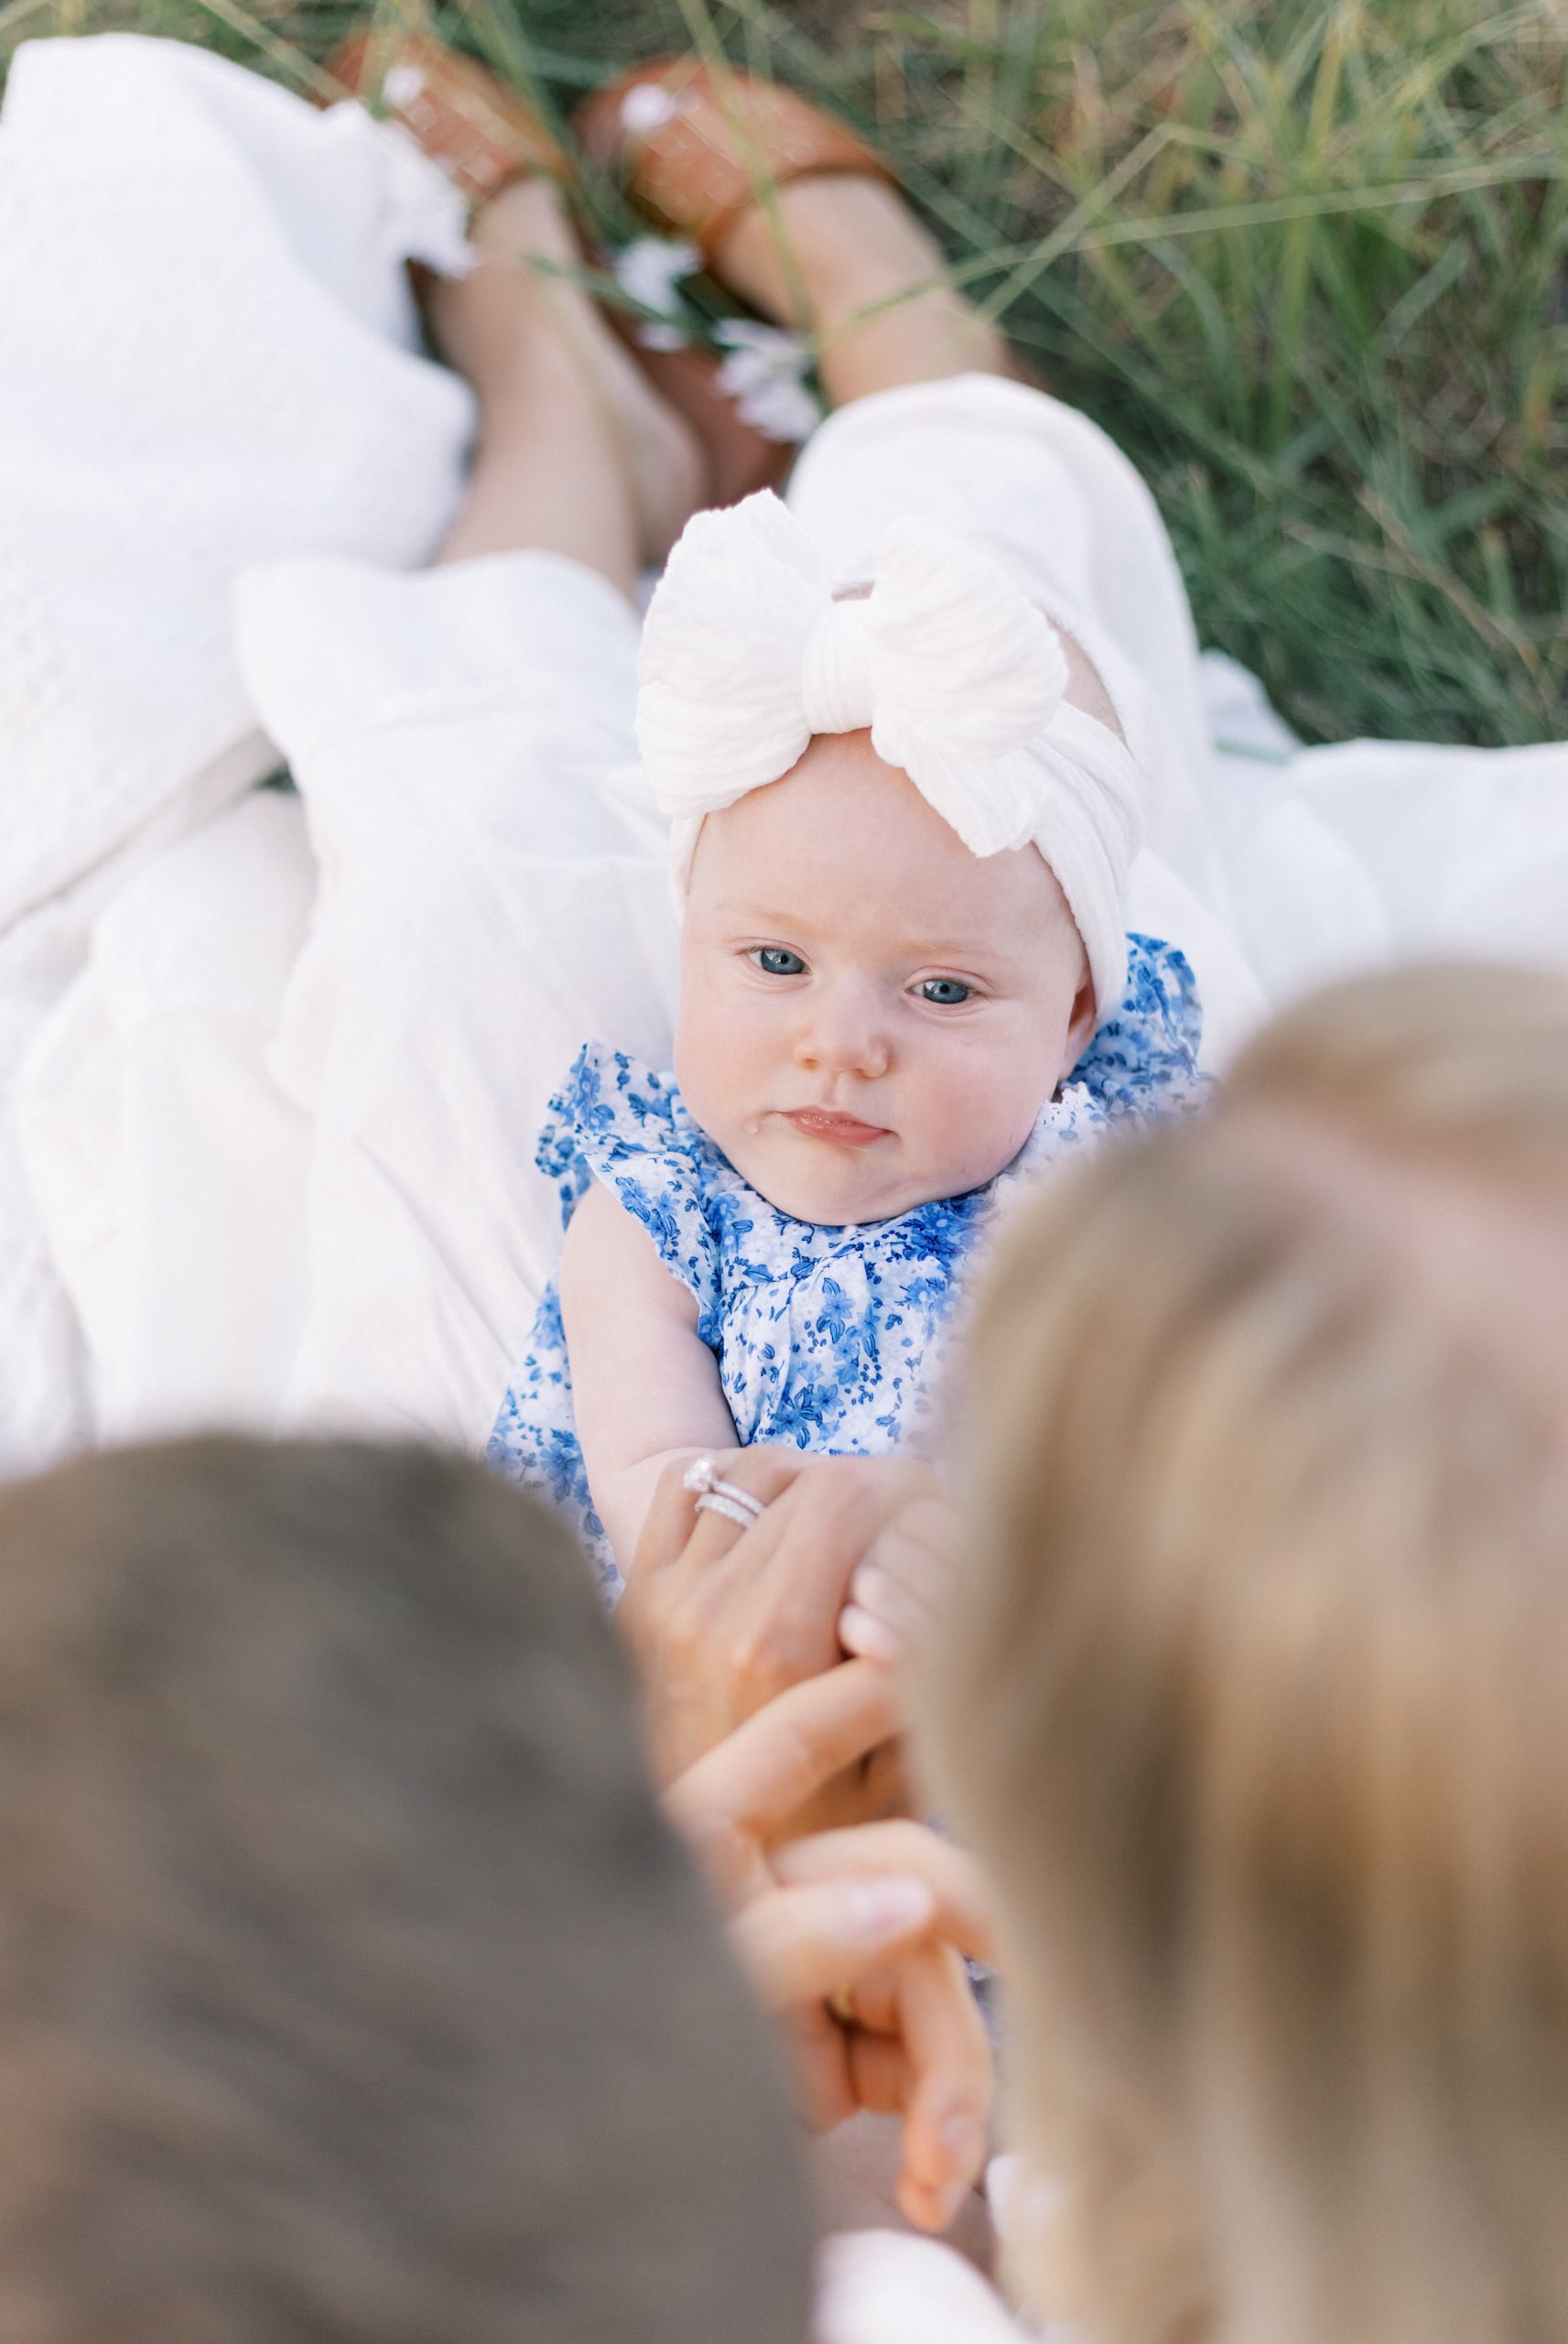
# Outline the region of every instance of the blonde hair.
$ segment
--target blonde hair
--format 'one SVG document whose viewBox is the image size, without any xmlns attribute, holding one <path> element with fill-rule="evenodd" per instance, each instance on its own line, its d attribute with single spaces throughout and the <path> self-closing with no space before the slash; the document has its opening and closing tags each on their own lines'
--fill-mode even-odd
<svg viewBox="0 0 1568 2344">
<path fill-rule="evenodd" d="M 1220 2333 L 1260 2344 L 1522 2344 L 1568 2332 L 1568 980 L 1501 969 L 1431 967 L 1342 985 L 1281 1018 L 1245 1055 L 1212 1111 L 1113 1149 L 1037 1202 L 998 1253 L 975 1330 L 965 1464 L 970 1547 L 927 1670 L 927 1732 L 937 1792 L 993 1872 L 1000 1898 L 1020 2145 L 1065 2189 L 1057 2238 L 1074 2310 L 1101 2344 L 1165 2344 Z M 1036 2295 L 1061 2284 L 1040 2250 Z"/>
</svg>

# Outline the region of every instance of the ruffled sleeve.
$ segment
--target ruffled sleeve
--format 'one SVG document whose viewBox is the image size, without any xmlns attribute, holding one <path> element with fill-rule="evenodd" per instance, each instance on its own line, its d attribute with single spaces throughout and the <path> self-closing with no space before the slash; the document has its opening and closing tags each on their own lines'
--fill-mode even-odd
<svg viewBox="0 0 1568 2344">
<path fill-rule="evenodd" d="M 715 1168 L 721 1160 L 685 1109 L 672 1075 L 656 1072 L 628 1055 L 590 1042 L 580 1052 L 560 1091 L 552 1098 L 535 1154 L 538 1168 L 557 1184 L 566 1225 L 592 1180 L 600 1181 L 647 1231 L 665 1267 L 692 1292 L 698 1305 L 698 1334 L 717 1350 L 720 1330 L 718 1239 L 707 1208 Z"/>
<path fill-rule="evenodd" d="M 1107 1123 L 1143 1122 L 1192 1111 L 1206 1094 L 1210 1082 L 1198 1069 L 1203 1013 L 1192 968 L 1175 946 L 1136 933 L 1129 933 L 1128 987 L 1117 1014 L 1101 1026 L 1072 1073 L 1072 1083 L 1084 1085 L 1102 1110 Z"/>
</svg>

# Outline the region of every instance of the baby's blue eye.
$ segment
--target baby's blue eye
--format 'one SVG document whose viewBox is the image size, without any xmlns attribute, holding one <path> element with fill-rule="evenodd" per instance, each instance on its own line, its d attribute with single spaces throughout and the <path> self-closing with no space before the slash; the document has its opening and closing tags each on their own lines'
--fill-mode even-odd
<svg viewBox="0 0 1568 2344">
<path fill-rule="evenodd" d="M 763 972 L 783 977 L 793 977 L 805 972 L 806 964 L 801 956 L 784 948 L 757 948 L 752 956 L 756 963 Z"/>
<path fill-rule="evenodd" d="M 918 989 L 920 997 L 937 1005 L 959 1005 L 972 996 L 972 987 L 958 980 L 942 978 L 923 981 Z"/>
</svg>

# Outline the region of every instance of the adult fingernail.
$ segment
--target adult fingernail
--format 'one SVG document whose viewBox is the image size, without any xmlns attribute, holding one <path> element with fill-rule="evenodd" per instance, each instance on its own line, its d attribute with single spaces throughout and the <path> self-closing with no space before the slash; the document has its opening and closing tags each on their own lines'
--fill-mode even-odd
<svg viewBox="0 0 1568 2344">
<path fill-rule="evenodd" d="M 867 1879 L 849 1889 L 849 1902 L 854 1919 L 863 1936 L 872 1941 L 899 1937 L 927 1923 L 935 1913 L 935 1900 L 929 1888 L 914 1877 L 891 1875 Z"/>
</svg>

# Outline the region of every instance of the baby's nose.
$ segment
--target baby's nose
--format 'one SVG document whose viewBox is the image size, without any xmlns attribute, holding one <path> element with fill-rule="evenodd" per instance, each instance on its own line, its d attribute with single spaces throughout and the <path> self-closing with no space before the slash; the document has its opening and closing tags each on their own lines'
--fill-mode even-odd
<svg viewBox="0 0 1568 2344">
<path fill-rule="evenodd" d="M 833 1073 L 850 1073 L 871 1079 L 887 1072 L 891 1059 L 891 1047 L 878 1003 L 857 988 L 843 987 L 817 996 L 802 1023 L 797 1036 L 795 1055 L 800 1064 Z"/>
</svg>

